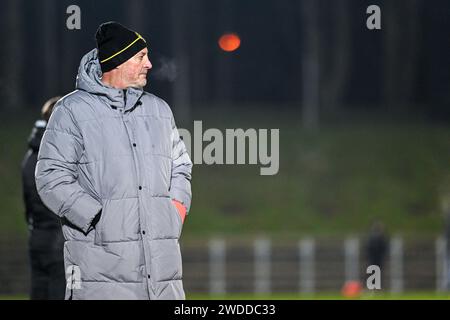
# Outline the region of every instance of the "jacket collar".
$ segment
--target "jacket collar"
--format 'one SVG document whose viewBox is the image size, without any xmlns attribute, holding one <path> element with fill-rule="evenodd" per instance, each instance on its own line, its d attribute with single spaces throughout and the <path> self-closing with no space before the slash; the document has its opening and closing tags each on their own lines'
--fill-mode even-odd
<svg viewBox="0 0 450 320">
<path fill-rule="evenodd" d="M 97 57 L 98 49 L 94 49 L 83 56 L 81 60 L 76 81 L 76 87 L 81 90 L 97 95 L 110 107 L 123 109 L 127 111 L 133 108 L 143 94 L 143 89 L 130 87 L 125 90 L 113 88 L 106 85 L 101 81 L 101 76 L 102 74 L 99 62 Z"/>
</svg>

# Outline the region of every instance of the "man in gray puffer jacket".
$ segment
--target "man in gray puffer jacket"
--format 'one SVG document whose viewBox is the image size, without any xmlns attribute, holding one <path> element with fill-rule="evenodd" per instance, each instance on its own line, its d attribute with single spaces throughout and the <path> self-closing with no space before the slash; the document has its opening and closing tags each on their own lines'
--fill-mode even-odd
<svg viewBox="0 0 450 320">
<path fill-rule="evenodd" d="M 162 99 L 143 91 L 147 73 L 152 67 L 148 57 L 147 44 L 141 35 L 115 22 L 101 24 L 96 34 L 97 47 L 83 57 L 79 68 L 75 90 L 58 101 L 48 124 L 41 143 L 35 175 L 38 192 L 44 203 L 55 213 L 62 218 L 62 226 L 65 239 L 64 254 L 67 284 L 66 299 L 185 299 L 182 282 L 182 262 L 179 241 L 185 215 L 190 210 L 191 196 L 191 177 L 192 163 L 176 127 L 171 109 Z"/>
</svg>

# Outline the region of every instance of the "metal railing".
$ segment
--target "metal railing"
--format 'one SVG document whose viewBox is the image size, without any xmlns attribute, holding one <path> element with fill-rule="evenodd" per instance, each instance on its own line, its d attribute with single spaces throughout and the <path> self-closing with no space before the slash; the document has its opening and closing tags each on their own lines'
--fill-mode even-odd
<svg viewBox="0 0 450 320">
<path fill-rule="evenodd" d="M 260 238 L 249 241 L 239 242 L 222 239 L 211 239 L 204 243 L 192 243 L 181 241 L 183 260 L 184 285 L 186 292 L 195 293 L 225 294 L 230 293 L 256 293 L 260 294 L 334 292 L 340 291 L 345 282 L 351 280 L 359 281 L 364 289 L 366 286 L 368 263 L 361 238 L 353 237 L 345 239 L 332 240 L 308 238 L 302 239 L 297 242 L 280 242 L 266 238 Z M 449 262 L 448 246 L 445 238 L 413 240 L 406 241 L 400 237 L 390 238 L 388 253 L 384 264 L 381 269 L 381 290 L 398 293 L 409 291 L 446 291 L 449 287 Z M 17 294 L 28 294 L 30 282 L 27 240 L 22 238 L 16 239 L 2 237 L 0 241 L 0 295 Z"/>
</svg>

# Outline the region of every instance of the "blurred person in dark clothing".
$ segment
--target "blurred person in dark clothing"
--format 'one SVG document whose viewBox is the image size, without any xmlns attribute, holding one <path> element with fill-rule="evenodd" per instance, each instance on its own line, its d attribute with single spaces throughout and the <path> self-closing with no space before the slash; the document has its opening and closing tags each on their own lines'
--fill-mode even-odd
<svg viewBox="0 0 450 320">
<path fill-rule="evenodd" d="M 445 222 L 444 229 L 445 227 L 444 233 L 444 237 L 446 245 L 445 246 L 445 254 L 444 252 L 446 259 L 446 269 L 444 272 L 448 273 L 447 274 L 446 280 L 445 287 L 447 291 L 450 291 L 450 194 L 446 197 L 444 197 L 444 199 L 442 203 L 442 209 L 444 213 Z"/>
<path fill-rule="evenodd" d="M 43 203 L 40 198 L 36 189 L 35 176 L 35 170 L 40 143 L 47 124 L 55 104 L 60 97 L 53 97 L 46 102 L 42 109 L 42 119 L 36 122 L 27 143 L 29 147 L 22 164 L 22 182 L 26 219 L 29 231 L 29 256 L 31 268 L 31 289 L 30 298 L 33 300 L 55 300 L 64 299 L 65 289 L 65 276 L 63 254 L 63 247 L 64 241 L 59 217 L 50 211 Z"/>
<path fill-rule="evenodd" d="M 367 246 L 366 249 L 368 261 L 369 265 L 378 265 L 381 271 L 383 266 L 388 247 L 388 241 L 387 237 L 385 233 L 383 224 L 379 222 L 375 222 L 372 226 L 367 242 Z"/>
</svg>

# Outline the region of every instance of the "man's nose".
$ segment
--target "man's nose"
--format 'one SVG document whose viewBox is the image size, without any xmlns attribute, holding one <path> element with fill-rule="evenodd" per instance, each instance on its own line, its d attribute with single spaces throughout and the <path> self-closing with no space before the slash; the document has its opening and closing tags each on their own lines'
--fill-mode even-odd
<svg viewBox="0 0 450 320">
<path fill-rule="evenodd" d="M 152 65 L 148 57 L 147 56 L 146 62 L 144 66 L 144 68 L 148 69 L 149 71 L 152 67 Z"/>
</svg>

